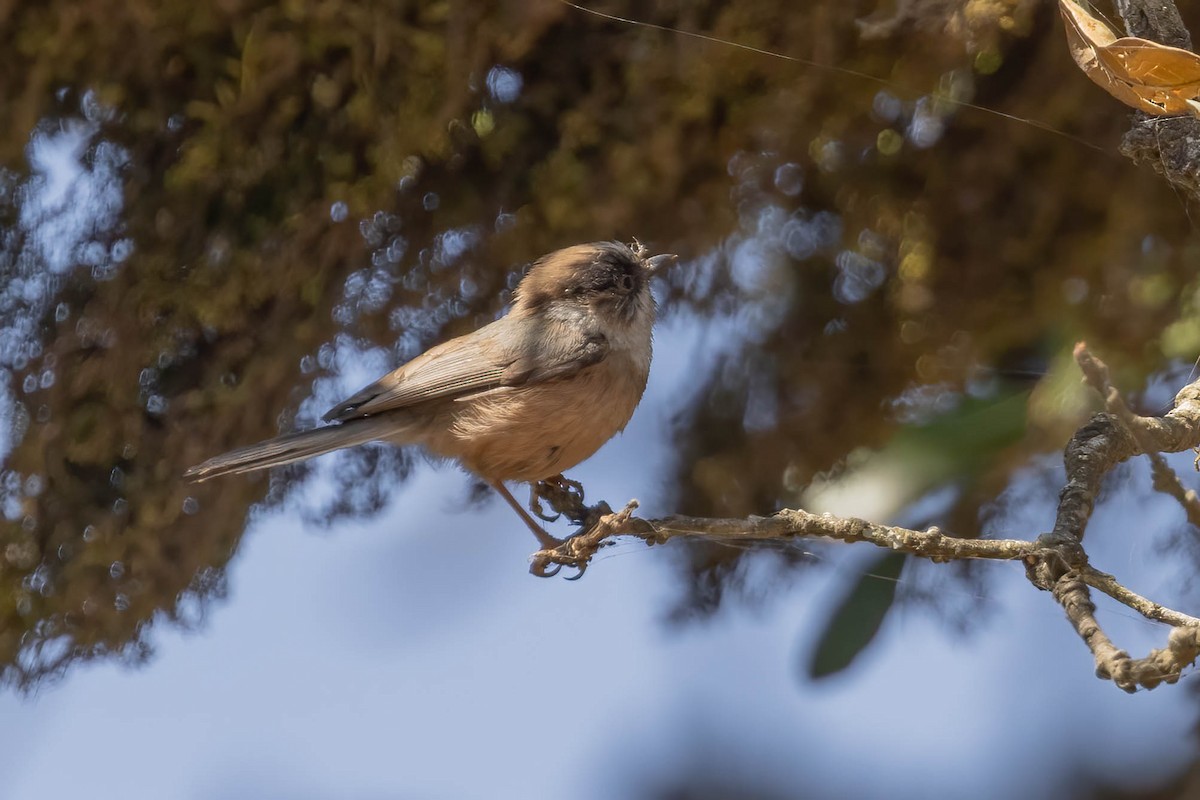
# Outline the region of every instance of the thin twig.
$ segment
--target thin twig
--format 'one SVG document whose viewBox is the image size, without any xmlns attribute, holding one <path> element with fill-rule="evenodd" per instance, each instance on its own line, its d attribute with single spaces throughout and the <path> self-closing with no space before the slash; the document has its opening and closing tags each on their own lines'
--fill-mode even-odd
<svg viewBox="0 0 1200 800">
<path fill-rule="evenodd" d="M 1074 354 L 1086 381 L 1106 400 L 1107 412 L 1095 415 L 1073 435 L 1064 452 L 1067 481 L 1061 493 L 1053 530 L 1032 540 L 963 538 L 949 535 L 935 527 L 921 531 L 787 508 L 767 517 L 752 516 L 744 519 L 690 517 L 679 515 L 647 520 L 634 515 L 638 501 L 631 501 L 615 514 L 606 503 L 584 505 L 582 488 L 562 480 L 540 488 L 538 494 L 558 512 L 580 525 L 582 532 L 553 547 L 534 553 L 530 571 L 546 577 L 569 565 L 580 578 L 597 552 L 620 537 L 634 537 L 653 545 L 677 539 L 749 543 L 824 537 L 850 543 L 867 542 L 888 550 L 940 562 L 968 559 L 1021 560 L 1033 586 L 1050 591 L 1063 609 L 1071 625 L 1093 654 L 1097 675 L 1128 691 L 1176 682 L 1182 670 L 1200 655 L 1200 618 L 1167 608 L 1126 588 L 1115 577 L 1091 567 L 1082 542 L 1104 478 L 1118 463 L 1140 454 L 1152 455 L 1162 467 L 1156 470 L 1156 486 L 1167 472 L 1183 493 L 1187 493 L 1159 453 L 1186 449 L 1200 444 L 1200 381 L 1187 386 L 1177 394 L 1175 407 L 1161 418 L 1134 415 L 1111 384 L 1107 367 L 1080 342 Z M 1136 660 L 1114 644 L 1098 622 L 1089 589 L 1094 588 L 1152 620 L 1173 626 L 1166 646 Z M 1196 505 L 1194 492 L 1185 507 Z"/>
<path fill-rule="evenodd" d="M 1194 491 L 1186 489 L 1176 472 L 1170 467 L 1151 439 L 1152 433 L 1160 430 L 1159 422 L 1154 418 L 1134 414 L 1111 382 L 1108 367 L 1087 351 L 1085 343 L 1078 343 L 1075 350 L 1076 360 L 1084 374 L 1085 381 L 1103 397 L 1108 411 L 1115 415 L 1135 439 L 1139 450 L 1150 459 L 1154 489 L 1175 498 L 1183 508 L 1190 523 L 1200 526 L 1200 500 Z"/>
<path fill-rule="evenodd" d="M 1173 626 L 1200 626 L 1200 618 L 1173 610 L 1139 595 L 1118 582 L 1115 577 L 1089 566 L 1079 572 L 1079 577 L 1083 582 L 1152 620 Z"/>
</svg>

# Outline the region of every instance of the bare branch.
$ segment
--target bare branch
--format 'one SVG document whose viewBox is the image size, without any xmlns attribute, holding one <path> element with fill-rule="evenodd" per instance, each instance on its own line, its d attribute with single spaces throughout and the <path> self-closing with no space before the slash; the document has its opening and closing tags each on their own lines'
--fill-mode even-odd
<svg viewBox="0 0 1200 800">
<path fill-rule="evenodd" d="M 1191 524 L 1200 526 L 1200 501 L 1194 491 L 1187 490 L 1150 439 L 1152 432 L 1160 430 L 1157 420 L 1137 415 L 1133 413 L 1110 381 L 1108 367 L 1088 352 L 1085 343 L 1076 344 L 1075 356 L 1087 382 L 1104 398 L 1107 409 L 1116 416 L 1134 438 L 1141 452 L 1147 455 L 1151 463 L 1154 489 L 1175 498 L 1182 506 Z"/>
<path fill-rule="evenodd" d="M 679 539 L 751 543 L 816 538 L 834 539 L 849 543 L 866 542 L 882 548 L 938 562 L 968 559 L 1021 560 L 1033 586 L 1050 591 L 1094 657 L 1097 675 L 1128 691 L 1176 682 L 1182 670 L 1200 656 L 1200 618 L 1167 608 L 1126 588 L 1114 577 L 1089 565 L 1083 541 L 1104 476 L 1122 461 L 1142 453 L 1153 457 L 1156 488 L 1180 498 L 1195 520 L 1196 494 L 1187 490 L 1159 453 L 1186 449 L 1200 443 L 1200 381 L 1187 386 L 1177 394 L 1175 407 L 1163 417 L 1141 417 L 1131 411 L 1111 384 L 1108 368 L 1080 342 L 1074 354 L 1086 381 L 1106 400 L 1107 412 L 1095 415 L 1073 435 L 1064 452 L 1067 481 L 1061 493 L 1053 530 L 1032 540 L 959 538 L 933 528 L 921 531 L 787 508 L 767 517 L 752 516 L 745 519 L 703 518 L 675 515 L 651 520 L 634 516 L 638 501 L 632 501 L 615 514 L 605 502 L 585 506 L 581 487 L 562 481 L 538 487 L 537 495 L 581 527 L 582 532 L 532 556 L 531 572 L 545 577 L 566 566 L 575 568 L 581 577 L 595 553 L 620 537 L 635 537 L 651 545 Z M 1089 586 L 1100 591 L 1150 619 L 1173 627 L 1166 646 L 1136 660 L 1113 643 L 1097 620 Z"/>
<path fill-rule="evenodd" d="M 1179 679 L 1182 669 L 1194 662 L 1200 651 L 1200 627 L 1194 622 L 1174 629 L 1169 636 L 1167 648 L 1153 650 L 1143 659 L 1133 659 L 1124 651 L 1117 648 L 1102 630 L 1095 617 L 1095 606 L 1091 601 L 1081 575 L 1077 573 L 1069 573 L 1061 578 L 1053 593 L 1066 612 L 1069 620 L 1093 653 L 1098 677 L 1111 680 L 1120 688 L 1128 692 L 1136 691 L 1140 687 L 1151 689 L 1162 683 L 1173 684 Z"/>
<path fill-rule="evenodd" d="M 967 559 L 1015 560 L 1030 557 L 1037 547 L 1033 542 L 1007 539 L 1001 540 L 966 539 L 947 535 L 935 527 L 925 531 L 879 525 L 855 518 L 842 518 L 827 514 L 818 515 L 801 510 L 784 509 L 769 517 L 752 516 L 744 519 L 690 517 L 678 515 L 648 520 L 633 516 L 638 503 L 632 500 L 622 511 L 602 516 L 596 524 L 581 534 L 568 538 L 556 547 L 540 551 L 534 555 L 531 571 L 544 575 L 552 565 L 570 566 L 583 571 L 595 553 L 617 536 L 634 536 L 654 545 L 680 538 L 749 542 L 763 542 L 804 538 L 827 538 L 850 542 L 869 542 L 881 547 L 939 562 Z M 572 516 L 586 517 L 577 509 L 561 508 L 556 505 L 554 510 Z"/>
<path fill-rule="evenodd" d="M 1175 626 L 1200 626 L 1200 619 L 1168 608 L 1146 598 L 1123 586 L 1113 576 L 1089 566 L 1079 572 L 1079 577 L 1083 582 L 1152 620 Z"/>
<path fill-rule="evenodd" d="M 1158 491 L 1168 495 L 1177 500 L 1184 510 L 1188 521 L 1193 526 L 1200 527 L 1200 498 L 1195 491 L 1186 488 L 1176 473 L 1165 462 L 1159 454 L 1153 454 L 1152 465 L 1153 487 Z"/>
</svg>

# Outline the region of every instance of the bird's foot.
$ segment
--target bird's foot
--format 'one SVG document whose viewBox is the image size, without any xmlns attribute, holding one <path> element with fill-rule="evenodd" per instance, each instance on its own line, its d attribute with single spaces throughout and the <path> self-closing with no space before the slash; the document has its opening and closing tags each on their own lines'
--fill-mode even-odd
<svg viewBox="0 0 1200 800">
<path fill-rule="evenodd" d="M 622 511 L 615 513 L 606 502 L 602 501 L 596 505 L 586 509 L 582 530 L 553 547 L 545 548 L 533 555 L 529 572 L 540 577 L 551 577 L 559 573 L 563 566 L 573 567 L 578 572 L 566 579 L 575 581 L 582 577 L 595 553 L 601 548 L 613 542 L 608 538 L 628 523 L 631 514 L 637 507 L 637 501 L 631 501 Z"/>
<path fill-rule="evenodd" d="M 554 522 L 565 513 L 569 520 L 578 525 L 583 523 L 587 518 L 589 509 L 584 505 L 584 491 L 581 483 L 566 478 L 560 474 L 532 484 L 529 508 L 534 515 L 547 522 Z M 546 513 L 542 505 L 542 500 L 546 501 L 553 510 L 553 514 Z"/>
</svg>

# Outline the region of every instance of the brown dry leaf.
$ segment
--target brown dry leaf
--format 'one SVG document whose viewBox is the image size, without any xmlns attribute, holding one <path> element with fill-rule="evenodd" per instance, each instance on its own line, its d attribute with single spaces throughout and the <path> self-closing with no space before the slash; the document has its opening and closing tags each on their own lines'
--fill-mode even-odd
<svg viewBox="0 0 1200 800">
<path fill-rule="evenodd" d="M 1200 56 L 1190 51 L 1135 37 L 1117 37 L 1107 24 L 1094 16 L 1073 0 L 1058 0 L 1073 59 L 1091 80 L 1127 105 L 1154 115 L 1167 115 L 1190 113 L 1200 116 Z"/>
</svg>

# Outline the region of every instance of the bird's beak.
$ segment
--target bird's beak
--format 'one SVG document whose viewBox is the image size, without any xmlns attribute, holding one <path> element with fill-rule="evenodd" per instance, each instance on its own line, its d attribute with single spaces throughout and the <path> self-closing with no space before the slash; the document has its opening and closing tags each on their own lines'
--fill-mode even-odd
<svg viewBox="0 0 1200 800">
<path fill-rule="evenodd" d="M 664 254 L 649 258 L 644 261 L 645 268 L 649 273 L 653 274 L 660 269 L 675 263 L 678 259 L 677 255 L 671 254 Z"/>
</svg>

